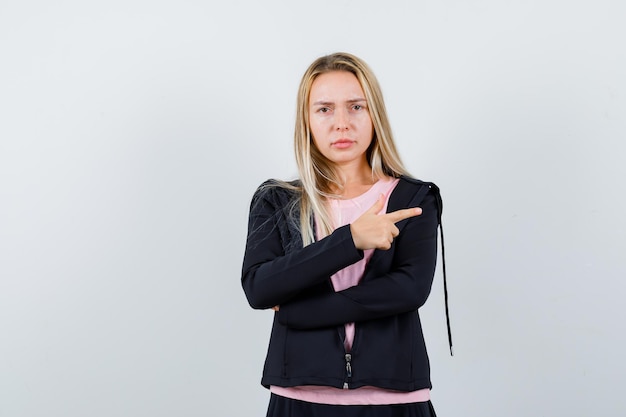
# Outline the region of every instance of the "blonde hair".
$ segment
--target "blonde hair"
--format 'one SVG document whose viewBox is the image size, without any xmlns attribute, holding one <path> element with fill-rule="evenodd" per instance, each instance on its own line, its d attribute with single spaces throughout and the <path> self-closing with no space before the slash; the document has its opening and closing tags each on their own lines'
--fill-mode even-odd
<svg viewBox="0 0 626 417">
<path fill-rule="evenodd" d="M 332 190 L 341 190 L 343 186 L 342 180 L 333 164 L 323 156 L 314 144 L 310 129 L 309 116 L 309 98 L 313 82 L 319 75 L 334 71 L 346 71 L 355 75 L 364 92 L 373 126 L 374 134 L 367 155 L 373 178 L 382 178 L 386 176 L 397 177 L 408 174 L 402 163 L 396 148 L 386 110 L 381 89 L 375 76 L 367 64 L 356 56 L 346 53 L 336 53 L 315 59 L 303 76 L 298 91 L 296 120 L 294 138 L 295 155 L 300 179 L 300 228 L 303 245 L 307 245 L 315 241 L 315 233 L 311 219 L 313 214 L 323 235 L 329 235 L 334 229 L 330 215 L 324 202 L 326 198 L 334 196 Z"/>
</svg>

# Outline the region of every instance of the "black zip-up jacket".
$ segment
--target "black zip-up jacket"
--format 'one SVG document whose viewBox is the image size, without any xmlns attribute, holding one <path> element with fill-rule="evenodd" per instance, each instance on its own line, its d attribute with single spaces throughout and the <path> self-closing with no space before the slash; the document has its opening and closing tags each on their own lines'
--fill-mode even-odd
<svg viewBox="0 0 626 417">
<path fill-rule="evenodd" d="M 421 215 L 397 222 L 400 233 L 389 250 L 376 250 L 368 264 L 359 285 L 337 292 L 333 288 L 329 276 L 363 258 L 363 252 L 355 247 L 349 225 L 338 228 L 327 237 L 303 247 L 298 226 L 298 204 L 294 205 L 295 192 L 269 182 L 259 188 L 252 199 L 242 276 L 242 285 L 250 305 L 257 309 L 267 309 L 279 305 L 280 309 L 275 315 L 261 383 L 265 386 L 325 385 L 341 388 L 357 388 L 365 385 L 404 391 L 431 388 L 429 364 L 418 311 L 429 295 L 435 269 L 437 250 L 437 230 L 441 207 L 439 191 L 436 185 L 402 176 L 388 201 L 388 212 L 419 206 L 423 211 Z M 356 332 L 351 352 L 346 352 L 343 343 L 345 335 L 344 323 L 356 322 Z"/>
</svg>

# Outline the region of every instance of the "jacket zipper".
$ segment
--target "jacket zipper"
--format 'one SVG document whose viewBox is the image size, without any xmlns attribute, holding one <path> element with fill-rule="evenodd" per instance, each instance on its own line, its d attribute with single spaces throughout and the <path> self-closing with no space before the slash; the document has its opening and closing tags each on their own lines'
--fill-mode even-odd
<svg viewBox="0 0 626 417">
<path fill-rule="evenodd" d="M 343 385 L 343 389 L 349 389 L 349 383 L 352 377 L 352 357 L 351 353 L 345 353 L 344 358 L 346 363 L 345 367 L 346 373 L 346 377 Z M 343 335 L 339 327 L 337 328 L 342 345 L 344 345 L 345 333 Z M 331 281 L 329 279 L 328 282 L 329 286 L 333 292 L 334 288 Z"/>
<path fill-rule="evenodd" d="M 352 366 L 351 364 L 352 356 L 349 352 L 345 354 L 346 368 L 346 379 L 343 386 L 343 389 L 349 389 L 349 380 L 351 379 L 352 375 Z"/>
</svg>

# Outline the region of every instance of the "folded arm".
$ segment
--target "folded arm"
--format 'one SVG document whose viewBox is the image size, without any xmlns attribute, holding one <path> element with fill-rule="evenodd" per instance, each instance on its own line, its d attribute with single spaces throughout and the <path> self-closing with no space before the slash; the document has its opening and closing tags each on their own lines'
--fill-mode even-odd
<svg viewBox="0 0 626 417">
<path fill-rule="evenodd" d="M 345 323 L 371 320 L 415 310 L 422 306 L 430 293 L 436 263 L 437 249 L 437 209 L 434 193 L 430 192 L 420 205 L 423 210 L 422 215 L 407 220 L 399 235 L 394 241 L 392 265 L 388 270 L 379 270 L 382 259 L 374 263 L 375 257 L 366 271 L 366 279 L 358 285 L 339 292 L 308 297 L 304 296 L 296 298 L 291 302 L 281 305 L 278 314 L 278 321 L 290 327 L 304 329 L 340 325 Z"/>
<path fill-rule="evenodd" d="M 319 241 L 286 253 L 282 240 L 289 238 L 284 236 L 288 220 L 281 202 L 271 198 L 271 189 L 267 198 L 263 197 L 253 199 L 249 223 L 248 237 L 244 257 L 242 276 L 242 285 L 250 305 L 254 308 L 265 309 L 286 303 L 307 289 L 326 280 L 337 271 L 362 259 L 364 253 L 355 247 L 349 226 L 338 228 L 330 235 Z"/>
</svg>

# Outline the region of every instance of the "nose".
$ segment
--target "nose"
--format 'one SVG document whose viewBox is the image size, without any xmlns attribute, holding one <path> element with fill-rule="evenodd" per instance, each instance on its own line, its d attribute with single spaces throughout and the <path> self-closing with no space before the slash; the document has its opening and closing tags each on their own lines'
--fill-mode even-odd
<svg viewBox="0 0 626 417">
<path fill-rule="evenodd" d="M 345 109 L 337 109 L 335 112 L 335 124 L 336 130 L 342 131 L 343 130 L 347 130 L 349 127 L 350 122 L 349 120 L 349 116 L 350 118 L 348 111 Z"/>
</svg>

